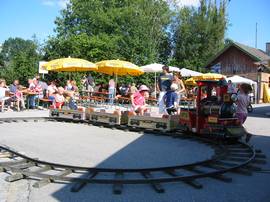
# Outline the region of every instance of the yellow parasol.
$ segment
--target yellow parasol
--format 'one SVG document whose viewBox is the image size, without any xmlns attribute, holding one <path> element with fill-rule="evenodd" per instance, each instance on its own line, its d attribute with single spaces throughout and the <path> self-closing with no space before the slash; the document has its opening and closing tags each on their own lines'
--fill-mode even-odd
<svg viewBox="0 0 270 202">
<path fill-rule="evenodd" d="M 53 60 L 43 65 L 48 71 L 65 72 L 74 72 L 91 71 L 96 70 L 98 69 L 96 65 L 93 63 L 83 59 L 76 58 L 72 58 L 68 57 L 70 58 L 62 58 Z"/>
<path fill-rule="evenodd" d="M 202 80 L 219 80 L 225 78 L 225 76 L 221 74 L 213 73 L 207 73 L 205 74 L 200 75 L 198 76 L 193 76 L 192 79 L 193 77 L 195 81 Z"/>
<path fill-rule="evenodd" d="M 185 80 L 184 84 L 185 82 L 185 85 L 192 86 L 196 86 L 197 84 L 194 78 L 190 78 L 186 80 Z"/>
<path fill-rule="evenodd" d="M 138 76 L 144 73 L 143 70 L 134 64 L 130 62 L 119 60 L 105 60 L 103 61 L 97 62 L 96 64 L 98 67 L 98 72 L 107 74 L 112 75 L 121 76 L 129 74 L 130 75 L 134 76 Z"/>
</svg>

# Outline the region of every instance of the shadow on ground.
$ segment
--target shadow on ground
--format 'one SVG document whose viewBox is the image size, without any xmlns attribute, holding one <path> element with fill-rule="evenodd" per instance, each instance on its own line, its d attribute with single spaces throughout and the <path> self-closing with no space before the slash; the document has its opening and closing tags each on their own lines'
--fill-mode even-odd
<svg viewBox="0 0 270 202">
<path fill-rule="evenodd" d="M 248 112 L 248 116 L 253 117 L 268 118 L 270 118 L 270 117 L 265 114 L 268 112 L 270 113 L 270 105 L 268 106 L 259 106 L 253 107 L 253 112 L 249 113 Z"/>
<path fill-rule="evenodd" d="M 225 183 L 220 181 L 216 181 L 212 179 L 199 179 L 198 181 L 203 184 L 204 188 L 199 190 L 182 183 L 176 183 L 162 184 L 165 189 L 165 193 L 161 194 L 156 193 L 149 185 L 124 185 L 123 191 L 122 195 L 114 195 L 112 192 L 112 185 L 102 185 L 88 184 L 79 193 L 73 193 L 69 191 L 73 185 L 69 184 L 65 185 L 60 189 L 51 195 L 58 201 L 156 201 L 190 201 L 194 202 L 198 201 L 223 202 L 227 201 L 236 202 L 244 202 L 248 201 L 259 202 L 268 202 L 270 195 L 268 188 L 270 185 L 270 175 L 263 173 L 254 173 L 253 176 L 244 176 L 233 174 L 225 174 L 233 178 L 233 183 Z M 153 152 L 147 150 L 147 145 L 151 143 L 151 138 L 145 142 L 145 136 L 141 139 L 139 138 L 111 156 L 98 165 L 98 167 L 109 167 L 112 165 L 119 165 L 119 167 L 132 167 L 137 165 L 133 160 L 135 154 L 135 156 L 142 159 L 147 157 L 147 153 Z M 270 152 L 269 148 L 270 142 L 270 137 L 253 135 L 251 144 L 255 146 L 260 145 L 260 147 L 267 156 L 267 165 L 262 165 L 265 169 L 270 168 L 269 160 Z M 182 152 L 179 146 L 179 151 L 171 154 L 175 156 L 190 155 Z M 164 144 L 160 144 L 160 148 L 157 148 L 162 152 L 168 152 L 164 146 Z M 156 156 L 156 160 L 158 161 L 162 160 L 162 155 L 160 156 Z M 197 147 L 192 147 L 193 152 L 200 149 Z M 190 159 L 195 157 L 191 154 Z M 186 147 L 190 147 L 187 143 Z M 159 138 L 154 136 L 153 136 L 153 138 Z"/>
</svg>

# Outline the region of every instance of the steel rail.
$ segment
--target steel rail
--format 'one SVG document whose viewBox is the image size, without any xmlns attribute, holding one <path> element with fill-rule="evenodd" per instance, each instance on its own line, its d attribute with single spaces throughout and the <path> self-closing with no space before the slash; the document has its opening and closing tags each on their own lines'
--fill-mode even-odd
<svg viewBox="0 0 270 202">
<path fill-rule="evenodd" d="M 0 162 L 0 168 L 11 171 L 21 175 L 14 179 L 26 177 L 36 178 L 42 181 L 43 180 L 50 182 L 57 181 L 66 181 L 82 183 L 107 184 L 121 185 L 126 184 L 151 184 L 154 188 L 161 183 L 177 182 L 181 181 L 188 182 L 201 178 L 210 177 L 219 178 L 222 174 L 244 168 L 255 162 L 256 158 L 260 157 L 252 147 L 247 144 L 240 142 L 234 145 L 218 144 L 214 141 L 203 138 L 199 138 L 195 137 L 195 140 L 201 141 L 215 147 L 215 153 L 212 157 L 205 160 L 199 161 L 193 163 L 173 166 L 149 168 L 109 168 L 87 167 L 76 166 L 52 163 L 31 158 L 12 149 L 4 145 L 0 145 L 0 150 L 11 153 L 13 157 L 18 157 L 30 166 L 25 168 L 22 165 L 22 168 L 16 167 L 18 161 Z M 33 120 L 35 121 L 40 120 L 65 121 L 78 123 L 79 120 L 66 119 L 64 118 L 38 117 L 31 118 L 10 118 L 0 119 L 0 123 L 5 122 L 9 123 L 13 122 Z M 205 165 L 213 166 L 221 163 L 227 166 L 220 168 L 214 167 L 208 171 L 201 171 L 195 174 L 185 174 L 178 172 L 187 170 L 192 172 L 193 168 L 201 168 Z M 47 174 L 40 172 L 31 171 L 31 164 L 33 167 L 39 167 L 39 169 L 48 168 L 59 172 L 63 174 Z M 127 179 L 121 178 L 125 173 L 135 173 L 142 174 L 144 178 Z M 100 173 L 113 173 L 115 178 L 99 179 L 94 177 Z M 68 175 L 73 173 L 86 174 L 93 174 L 93 177 L 68 177 Z M 166 173 L 171 177 L 156 177 L 151 175 L 151 173 L 162 172 Z M 246 156 L 239 157 L 235 157 L 236 151 L 244 152 Z M 82 123 L 89 123 L 86 121 L 79 121 Z M 184 138 L 188 138 L 188 136 L 183 136 Z M 121 177 L 115 177 L 117 174 Z M 228 163 L 232 161 L 235 163 Z"/>
</svg>

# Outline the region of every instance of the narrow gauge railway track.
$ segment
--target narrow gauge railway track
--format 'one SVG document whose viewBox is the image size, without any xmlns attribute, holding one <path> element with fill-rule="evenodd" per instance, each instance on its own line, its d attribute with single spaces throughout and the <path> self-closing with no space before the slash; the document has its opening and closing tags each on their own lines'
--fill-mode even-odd
<svg viewBox="0 0 270 202">
<path fill-rule="evenodd" d="M 252 175 L 252 171 L 260 171 L 261 169 L 258 165 L 266 163 L 265 156 L 260 150 L 256 150 L 244 143 L 238 141 L 234 144 L 230 144 L 223 142 L 219 142 L 205 138 L 201 138 L 190 135 L 185 135 L 178 132 L 173 133 L 174 138 L 181 138 L 206 144 L 214 149 L 214 154 L 211 158 L 188 164 L 164 167 L 146 168 L 137 169 L 129 168 L 128 169 L 116 168 L 81 167 L 47 162 L 32 158 L 18 152 L 4 145 L 0 146 L 0 157 L 9 159 L 0 163 L 0 172 L 8 172 L 12 175 L 7 176 L 5 180 L 11 182 L 25 178 L 37 179 L 33 186 L 38 188 L 46 185 L 52 182 L 72 182 L 73 184 L 71 191 L 76 193 L 88 183 L 101 184 L 112 184 L 114 194 L 121 194 L 125 184 L 149 184 L 156 192 L 161 193 L 165 192 L 164 184 L 172 182 L 181 182 L 198 189 L 204 187 L 200 182 L 200 178 L 211 178 L 223 182 L 232 182 L 232 178 L 226 175 L 231 172 L 243 175 Z M 7 123 L 18 122 L 59 121 L 89 124 L 87 121 L 75 121 L 71 119 L 55 118 L 5 118 L 0 120 L 0 124 Z M 172 133 L 165 133 L 162 135 L 172 135 Z"/>
</svg>

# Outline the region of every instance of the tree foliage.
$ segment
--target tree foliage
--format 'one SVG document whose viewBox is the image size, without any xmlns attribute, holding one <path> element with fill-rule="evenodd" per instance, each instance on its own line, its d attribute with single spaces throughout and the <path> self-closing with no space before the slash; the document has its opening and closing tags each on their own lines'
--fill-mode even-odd
<svg viewBox="0 0 270 202">
<path fill-rule="evenodd" d="M 19 79 L 22 84 L 27 84 L 28 78 L 32 78 L 38 71 L 38 62 L 41 58 L 38 52 L 38 43 L 34 40 L 26 40 L 19 38 L 10 38 L 4 42 L 2 46 L 2 49 L 0 53 L 1 63 L 3 65 L 0 70 L 0 77 L 6 79 L 9 84 L 15 79 Z"/>
<path fill-rule="evenodd" d="M 10 82 L 15 78 L 19 79 L 24 83 L 36 73 L 39 60 L 49 60 L 71 56 L 86 59 L 93 62 L 110 59 L 118 59 L 130 61 L 140 66 L 152 63 L 160 63 L 193 69 L 203 66 L 211 56 L 213 56 L 224 44 L 224 35 L 227 27 L 226 6 L 226 0 L 220 0 L 218 5 L 215 0 L 200 0 L 200 5 L 198 8 L 192 7 L 177 7 L 176 0 L 74 0 L 70 0 L 67 6 L 55 20 L 55 36 L 49 37 L 42 48 L 41 55 L 39 51 L 40 47 L 36 40 L 26 40 L 18 38 L 5 40 L 0 53 L 0 76 L 5 78 Z M 154 77 L 150 74 L 145 74 L 139 77 L 120 77 L 119 82 L 129 83 L 133 82 L 142 83 L 149 85 L 154 83 Z M 61 85 L 64 85 L 64 81 L 70 78 L 70 73 L 49 73 L 46 78 L 49 80 L 59 79 Z M 107 82 L 110 76 L 93 72 L 92 75 L 95 77 L 96 83 Z M 72 77 L 78 80 L 82 77 L 82 73 L 72 73 Z"/>
<path fill-rule="evenodd" d="M 227 25 L 226 10 L 226 0 L 221 0 L 219 5 L 217 5 L 216 1 L 212 1 L 200 0 L 200 5 L 197 10 L 193 7 L 184 7 L 179 10 L 177 18 L 177 22 L 175 28 L 174 40 L 175 46 L 173 60 L 174 58 L 174 64 L 181 67 L 185 67 L 195 69 L 204 65 L 210 57 L 217 53 L 224 45 L 224 37 Z"/>
<path fill-rule="evenodd" d="M 98 0 L 71 0 L 66 9 L 61 12 L 61 16 L 56 19 L 56 30 L 57 36 L 49 39 L 45 48 L 45 59 L 50 59 L 70 56 L 83 58 L 94 62 L 107 59 L 120 59 L 130 61 L 138 65 L 142 65 L 160 61 L 165 63 L 170 53 L 170 46 L 167 27 L 170 24 L 171 12 L 167 3 L 165 0 L 109 0 L 104 1 Z M 139 78 L 146 79 L 148 75 Z M 103 76 L 96 79 L 103 80 Z"/>
</svg>

